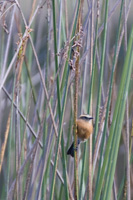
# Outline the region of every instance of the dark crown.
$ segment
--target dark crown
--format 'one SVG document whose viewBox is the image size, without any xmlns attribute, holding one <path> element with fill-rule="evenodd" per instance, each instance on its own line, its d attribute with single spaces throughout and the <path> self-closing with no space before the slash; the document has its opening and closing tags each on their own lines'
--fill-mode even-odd
<svg viewBox="0 0 133 200">
<path fill-rule="evenodd" d="M 81 115 L 80 114 L 79 119 L 84 119 L 82 120 L 88 121 L 92 119 L 93 119 L 93 117 L 89 115 Z"/>
</svg>

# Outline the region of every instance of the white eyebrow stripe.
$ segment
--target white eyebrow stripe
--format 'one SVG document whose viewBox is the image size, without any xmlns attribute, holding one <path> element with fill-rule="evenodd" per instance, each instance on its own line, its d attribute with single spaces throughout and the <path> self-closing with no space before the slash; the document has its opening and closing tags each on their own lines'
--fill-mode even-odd
<svg viewBox="0 0 133 200">
<path fill-rule="evenodd" d="M 80 115 L 79 118 L 80 119 L 90 120 L 94 118 L 93 117 L 89 115 Z"/>
</svg>

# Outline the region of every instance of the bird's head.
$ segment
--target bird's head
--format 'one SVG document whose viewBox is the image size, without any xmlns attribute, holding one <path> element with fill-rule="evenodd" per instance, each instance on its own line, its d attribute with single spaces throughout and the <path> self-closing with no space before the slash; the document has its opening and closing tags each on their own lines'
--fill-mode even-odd
<svg viewBox="0 0 133 200">
<path fill-rule="evenodd" d="M 82 114 L 84 115 L 80 115 L 79 118 L 80 119 L 87 121 L 89 121 L 93 119 L 93 117 L 87 114 Z"/>
</svg>

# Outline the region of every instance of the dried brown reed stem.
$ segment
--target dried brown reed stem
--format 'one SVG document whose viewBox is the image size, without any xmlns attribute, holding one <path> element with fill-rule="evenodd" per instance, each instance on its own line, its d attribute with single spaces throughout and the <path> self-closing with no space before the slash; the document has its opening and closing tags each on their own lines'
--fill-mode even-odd
<svg viewBox="0 0 133 200">
<path fill-rule="evenodd" d="M 11 112 L 10 112 L 8 117 L 6 129 L 4 136 L 5 136 L 4 141 L 1 148 L 0 159 L 0 172 L 1 174 L 2 164 L 3 166 L 3 161 L 4 157 L 7 144 L 8 137 L 9 133 L 10 126 L 11 116 Z M 3 71 L 1 75 L 2 80 L 3 78 L 3 74 L 4 74 L 7 61 L 8 54 L 9 50 L 9 47 L 11 38 L 11 34 L 13 25 L 15 10 L 16 9 L 14 6 L 13 15 L 11 21 L 10 31 L 7 43 L 6 50 L 5 54 L 3 67 Z M 3 15 L 5 14 L 4 12 Z"/>
<path fill-rule="evenodd" d="M 77 59 L 76 58 L 75 71 L 75 87 L 74 102 L 74 146 L 75 150 L 77 146 L 77 127 L 76 122 L 77 116 L 77 112 L 78 96 L 78 86 L 79 70 L 79 55 Z M 74 192 L 75 200 L 79 199 L 78 198 L 78 160 L 77 151 L 74 151 Z M 79 52 L 79 47 L 77 47 L 77 51 Z M 79 25 L 79 21 L 80 21 L 79 19 L 78 23 Z"/>
<path fill-rule="evenodd" d="M 7 143 L 9 133 L 10 125 L 11 117 L 11 113 L 10 111 L 8 118 L 7 124 L 6 128 L 4 141 L 1 148 L 0 159 L 0 174 L 1 172 L 2 166 L 5 153 L 5 151 Z"/>
<path fill-rule="evenodd" d="M 79 42 L 76 42 L 80 40 L 79 35 L 77 34 L 75 43 L 74 44 L 74 48 L 76 47 L 75 55 L 76 60 L 75 65 L 75 86 L 74 90 L 75 88 L 74 99 L 74 146 L 75 150 L 77 146 L 77 139 L 78 141 L 77 134 L 77 126 L 76 122 L 78 109 L 78 89 L 79 73 L 79 60 L 80 46 Z M 75 200 L 79 199 L 78 188 L 78 158 L 77 151 L 74 151 L 74 194 Z M 79 12 L 77 26 L 77 31 L 75 32 L 79 33 L 82 25 L 81 24 L 81 14 L 83 2 L 83 0 L 82 0 L 78 3 L 80 3 L 79 8 Z"/>
</svg>

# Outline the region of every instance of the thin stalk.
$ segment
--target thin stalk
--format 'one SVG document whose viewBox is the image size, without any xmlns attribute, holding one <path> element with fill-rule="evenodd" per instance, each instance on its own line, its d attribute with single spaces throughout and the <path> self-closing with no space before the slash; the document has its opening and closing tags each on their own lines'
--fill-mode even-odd
<svg viewBox="0 0 133 200">
<path fill-rule="evenodd" d="M 124 117 L 125 109 L 126 102 L 128 94 L 128 90 L 130 81 L 131 72 L 133 68 L 133 35 L 133 27 L 132 30 L 132 41 L 130 41 L 132 45 L 132 46 L 131 50 L 129 45 L 128 48 L 131 51 L 127 51 L 127 54 L 129 54 L 130 58 L 126 60 L 124 67 L 127 68 L 126 79 L 125 78 L 125 83 L 122 93 L 123 91 L 121 98 L 121 102 L 119 113 L 116 124 L 116 126 L 114 134 L 115 135 L 114 140 L 115 141 L 112 147 L 113 151 L 111 153 L 113 154 L 110 156 L 112 161 L 111 165 L 112 165 L 110 169 L 110 176 L 108 172 L 107 172 L 110 177 L 110 179 L 108 185 L 108 190 L 106 196 L 106 198 L 111 196 L 111 191 L 113 183 L 113 180 L 115 172 L 117 158 L 119 146 L 121 133 L 123 125 L 122 127 L 122 125 Z"/>
<path fill-rule="evenodd" d="M 62 128 L 64 116 L 65 107 L 67 94 L 68 88 L 68 83 L 66 83 L 65 90 L 65 95 L 63 101 L 62 110 L 60 120 L 59 128 L 59 132 L 57 140 L 57 144 L 56 148 L 55 159 L 54 164 L 53 175 L 51 188 L 50 199 L 53 200 L 54 194 L 55 181 L 56 175 L 57 166 L 58 162 L 59 152 L 59 148 L 61 141 L 62 132 Z M 67 75 L 66 79 L 68 80 L 69 74 L 69 67 L 68 69 Z"/>
<path fill-rule="evenodd" d="M 50 55 L 49 50 L 50 46 L 49 42 L 50 44 L 49 40 L 50 42 L 50 24 L 51 14 L 51 10 L 49 2 L 47 2 L 47 57 L 45 71 L 45 77 L 46 87 L 48 87 L 48 75 L 49 61 Z M 42 173 L 43 179 L 41 184 L 42 186 L 42 191 L 41 189 L 40 182 L 38 185 L 41 191 L 41 198 L 44 199 L 46 191 L 47 186 L 46 186 L 45 182 L 46 184 L 48 175 L 44 175 L 43 170 Z M 48 128 L 47 121 L 45 118 L 44 127 L 44 133 L 47 133 L 48 129 L 47 131 Z M 43 140 L 45 144 L 45 141 L 47 141 L 46 138 L 46 134 L 43 134 Z M 47 101 L 45 101 L 44 104 L 44 109 L 47 109 Z M 47 154 L 45 152 L 47 152 L 47 150 L 45 150 L 45 147 L 42 153 L 43 154 L 45 153 L 47 157 Z M 44 164 L 46 159 L 44 157 L 43 162 Z M 48 112 L 48 110 L 46 115 L 47 117 Z M 48 141 L 47 145 L 49 143 L 49 139 Z M 47 138 L 49 135 L 48 133 Z M 40 193 L 40 191 L 37 192 Z M 39 193 L 38 197 L 40 195 Z M 51 156 L 51 151 L 50 154 Z M 47 146 L 46 144 L 45 146 Z M 47 172 L 46 174 L 48 174 Z M 43 168 L 44 170 L 44 167 Z"/>
<path fill-rule="evenodd" d="M 121 1 L 122 0 L 117 0 L 117 1 L 114 5 L 114 6 L 110 12 L 109 11 L 108 19 L 108 23 L 110 21 L 112 16 L 117 9 L 117 8 L 119 5 Z M 79 65 L 80 63 L 80 67 L 82 65 L 84 60 L 86 57 L 86 56 L 90 50 L 90 46 L 85 52 L 80 60 Z M 103 23 L 98 30 L 98 38 L 99 38 L 101 34 L 104 29 L 104 23 Z M 129 4 L 130 4 L 132 0 L 130 0 Z"/>
<path fill-rule="evenodd" d="M 130 200 L 131 198 L 130 183 L 130 161 L 129 146 L 129 108 L 128 99 L 127 97 L 126 110 L 126 152 L 127 156 L 126 157 L 127 169 L 126 174 L 127 172 L 127 200 Z M 126 55 L 127 47 L 127 29 L 126 14 L 126 0 L 124 0 L 124 47 L 125 53 Z"/>
<path fill-rule="evenodd" d="M 120 200 L 121 197 L 124 189 L 125 177 L 125 170 L 124 172 L 120 186 L 117 194 L 117 200 Z"/>
<path fill-rule="evenodd" d="M 59 80 L 59 75 L 57 75 L 57 83 L 56 81 L 57 89 L 58 105 L 58 111 L 60 124 L 59 133 L 57 141 L 57 144 L 56 153 L 54 166 L 53 179 L 51 188 L 51 192 L 50 196 L 52 200 L 53 199 L 55 183 L 55 181 L 57 166 L 59 153 L 59 149 L 60 143 L 62 144 L 62 150 L 63 158 L 65 158 L 64 146 L 64 142 L 62 134 L 62 125 L 64 116 L 64 112 L 66 101 L 66 95 L 65 93 L 63 104 L 64 107 L 62 107 L 62 112 L 61 109 L 60 95 Z M 58 65 L 57 50 L 57 46 L 56 29 L 56 21 L 55 6 L 55 2 L 54 0 L 52 1 L 53 9 L 53 19 L 54 35 L 54 44 L 55 60 L 55 64 L 56 74 L 58 70 Z M 67 182 L 66 173 L 66 171 L 65 169 L 64 174 L 65 173 L 64 175 L 65 183 Z M 67 183 L 66 186 L 66 194 L 68 200 L 69 196 L 68 198 L 68 192 Z M 63 164 L 64 168 L 66 169 L 66 164 L 64 161 Z M 67 87 L 66 85 L 66 94 L 67 92 Z M 62 160 L 65 161 L 65 159 Z M 68 81 L 68 76 L 67 79 Z M 62 141 L 62 143 L 60 142 Z M 68 73 L 69 75 L 69 72 Z M 62 137 L 62 140 L 61 139 Z"/>
<path fill-rule="evenodd" d="M 102 158 L 104 148 L 104 144 L 105 140 L 107 127 L 109 112 L 111 100 L 112 90 L 113 81 L 114 77 L 114 73 L 116 65 L 117 60 L 115 59 L 117 59 L 116 55 L 118 54 L 116 53 L 118 49 L 118 43 L 120 34 L 121 26 L 122 11 L 123 9 L 123 1 L 125 0 L 122 0 L 121 5 L 119 20 L 119 25 L 117 34 L 116 39 L 116 43 L 114 56 L 112 70 L 110 83 L 109 94 L 107 106 L 105 121 L 103 135 L 103 142 L 101 148 L 101 156 L 100 161 Z M 108 178 L 109 178 L 109 176 L 105 177 Z M 108 184 L 106 184 L 105 189 L 107 185 Z M 103 190 L 106 191 L 106 190 L 107 189 Z M 100 164 L 99 167 L 100 169 Z M 101 161 L 100 163 L 102 163 Z"/>
<path fill-rule="evenodd" d="M 115 127 L 115 123 L 117 118 L 117 114 L 118 112 L 119 106 L 121 95 L 121 93 L 125 83 L 123 82 L 125 81 L 121 81 L 119 92 L 117 100 L 114 111 L 113 119 L 110 131 L 110 133 L 106 147 L 105 156 L 104 155 L 104 160 L 100 175 L 98 186 L 96 192 L 97 190 L 97 192 L 94 199 L 96 199 L 96 200 L 100 198 L 101 191 L 103 184 L 104 177 L 107 164 L 109 156 L 110 151 L 110 147 L 112 143 L 113 135 Z M 130 38 L 129 42 L 129 46 L 128 51 L 130 52 L 131 51 L 133 36 L 133 34 L 132 32 Z M 121 80 L 125 80 L 126 73 L 128 70 L 124 67 Z M 129 53 L 128 53 L 126 57 L 125 64 L 126 67 L 127 65 L 127 64 L 129 60 L 129 55 L 130 57 Z M 133 28 L 132 31 L 133 32 Z"/>
<path fill-rule="evenodd" d="M 54 47 L 55 61 L 55 68 L 57 74 L 58 68 L 58 64 L 57 49 L 57 43 L 56 28 L 56 20 L 55 5 L 55 1 L 53 0 L 52 1 L 53 10 L 52 8 L 53 12 L 53 23 L 54 37 Z M 61 108 L 60 95 L 59 80 L 59 75 L 57 75 L 56 83 L 57 87 L 57 91 L 58 103 L 58 111 L 59 117 L 60 119 L 61 112 Z"/>
<path fill-rule="evenodd" d="M 78 89 L 79 73 L 79 55 L 80 49 L 79 51 L 79 47 L 78 45 L 76 50 L 78 53 L 78 55 L 76 59 L 75 66 L 75 77 L 74 94 L 74 147 L 76 150 L 78 138 L 77 135 L 77 122 L 76 124 L 78 109 Z M 75 200 L 78 200 L 79 198 L 79 190 L 78 173 L 78 158 L 77 151 L 74 151 L 74 194 Z M 81 22 L 81 13 L 83 4 L 83 0 L 79 0 L 79 11 L 78 15 L 77 32 L 81 31 L 80 30 Z M 77 39 L 80 37 L 78 36 L 76 39 Z"/>
<path fill-rule="evenodd" d="M 54 195 L 55 179 L 56 172 L 58 160 L 59 148 L 60 145 L 59 145 L 61 141 L 62 129 L 62 124 L 64 116 L 64 113 L 66 101 L 68 88 L 68 81 L 69 73 L 69 69 L 68 67 L 66 79 L 64 80 L 67 80 L 65 85 L 64 94 L 65 94 L 64 97 L 63 101 L 62 110 L 60 118 L 59 133 L 57 141 L 57 146 L 56 148 L 55 159 L 53 172 L 53 176 L 51 190 L 50 199 L 52 200 Z M 72 33 L 72 37 L 74 36 L 77 22 L 77 18 L 79 9 L 79 3 L 77 9 L 76 13 L 76 17 Z M 65 66 L 67 67 L 68 65 L 68 61 L 67 59 Z M 70 49 L 68 52 L 68 56 L 70 56 Z"/>
<path fill-rule="evenodd" d="M 92 79 L 93 81 L 92 73 L 92 69 L 94 69 L 93 64 L 93 42 L 94 26 L 94 0 L 92 0 L 91 18 L 91 33 L 90 38 L 91 36 L 90 45 L 90 76 Z M 92 200 L 92 135 L 90 135 L 89 144 L 89 183 L 88 187 L 89 195 L 89 200 Z M 89 107 L 88 109 L 90 114 L 92 115 L 92 97 L 93 87 L 94 86 L 90 87 L 92 90 L 90 92 L 90 102 Z"/>
<path fill-rule="evenodd" d="M 9 52 L 11 40 L 13 26 L 14 18 L 16 10 L 16 6 L 14 4 L 14 7 L 12 11 L 12 16 L 10 24 L 12 24 L 10 26 L 8 39 L 7 42 L 5 53 L 3 64 L 1 73 L 1 77 L 0 78 L 2 79 L 5 73 L 7 62 Z"/>
<path fill-rule="evenodd" d="M 123 4 L 121 4 L 121 10 L 119 20 L 119 26 L 116 39 L 116 43 L 114 56 L 112 70 L 111 74 L 110 83 L 109 91 L 108 100 L 106 112 L 105 121 L 103 133 L 102 143 L 101 148 L 100 159 L 99 163 L 101 164 L 99 164 L 98 173 L 96 184 L 96 188 L 97 188 L 100 175 L 100 171 L 102 162 L 104 147 L 105 140 L 107 127 L 109 112 L 111 100 L 112 90 L 113 81 L 114 77 L 114 73 L 116 65 L 117 59 L 117 53 L 116 53 L 118 49 L 118 41 L 120 34 L 120 24 L 121 20 L 122 8 Z"/>
<path fill-rule="evenodd" d="M 61 140 L 62 156 L 62 160 L 63 172 L 65 189 L 65 193 L 66 199 L 69 199 L 68 188 L 67 180 L 67 176 L 66 161 L 66 155 L 64 147 L 65 146 L 64 144 L 64 140 L 62 132 L 61 135 Z M 59 20 L 58 31 L 59 29 L 58 34 L 58 44 L 57 49 L 58 47 L 58 53 L 60 48 L 62 36 L 61 33 L 61 29 L 63 32 L 64 33 L 64 28 L 65 28 L 64 26 L 62 14 L 62 1 L 60 0 L 60 7 Z M 59 110 L 61 114 L 61 105 L 59 109 Z M 64 35 L 64 40 L 66 40 L 65 34 L 62 35 Z M 63 188 L 62 186 L 60 192 L 61 192 Z M 59 117 L 59 121 L 61 120 L 60 118 L 60 114 Z M 59 62 L 59 57 L 58 60 Z M 67 77 L 67 74 L 66 75 Z M 67 79 L 68 81 L 68 78 Z M 61 92 L 60 93 L 61 95 Z M 58 96 L 58 93 L 57 94 Z"/>
<path fill-rule="evenodd" d="M 0 173 L 1 173 L 3 162 L 6 148 L 9 134 L 11 119 L 11 109 L 8 116 L 8 118 L 6 128 L 4 136 L 4 141 L 1 147 L 0 160 Z"/>
<path fill-rule="evenodd" d="M 98 95 L 97 102 L 96 115 L 95 126 L 94 139 L 94 143 L 95 143 L 98 131 L 99 116 L 99 112 L 101 101 L 101 93 L 103 74 L 104 65 L 105 55 L 106 40 L 107 34 L 107 26 L 108 14 L 109 0 L 106 1 L 105 10 L 105 16 L 104 25 L 104 29 L 103 44 L 102 57 L 101 62 L 100 75 L 98 89 Z"/>
<path fill-rule="evenodd" d="M 130 183 L 130 160 L 129 145 L 129 109 L 128 100 L 127 98 L 126 109 L 126 128 L 127 126 L 126 130 L 127 128 L 126 135 L 126 155 L 127 153 L 126 159 L 127 167 L 126 171 L 127 175 L 126 173 L 127 179 L 127 200 L 130 200 L 131 198 Z"/>
<path fill-rule="evenodd" d="M 68 38 L 68 13 L 67 4 L 67 0 L 63 0 L 66 2 L 64 2 L 65 6 L 65 26 L 66 34 L 66 38 Z"/>
<path fill-rule="evenodd" d="M 22 45 L 23 40 L 26 38 L 27 34 L 27 29 L 26 29 L 20 42 L 14 55 L 5 74 L 5 75 L 2 80 L 0 84 L 0 91 L 4 85 L 5 82 L 10 72 L 17 57 L 19 52 Z M 26 27 L 30 28 L 31 24 L 32 24 L 34 19 L 37 14 L 40 7 L 40 5 L 42 2 L 42 0 L 41 0 L 34 13 L 29 24 L 28 23 L 28 27 L 27 24 L 21 9 L 17 0 L 15 0 L 16 4 L 20 10 L 20 12 L 22 15 L 22 17 L 24 21 Z"/>
<path fill-rule="evenodd" d="M 12 102 L 13 101 L 13 104 L 16 109 L 17 109 L 19 114 L 23 120 L 26 124 L 27 128 L 29 129 L 33 136 L 33 137 L 37 138 L 37 135 L 29 123 L 30 122 L 27 122 L 26 118 L 17 106 L 15 102 L 12 100 L 12 98 L 4 87 L 2 89 L 5 93 L 10 101 Z M 40 140 L 39 143 L 39 144 L 42 149 L 43 146 Z"/>
<path fill-rule="evenodd" d="M 79 199 L 81 199 L 83 194 L 82 190 L 83 186 L 84 177 L 86 176 L 84 176 L 85 172 L 85 168 L 86 164 L 85 166 L 86 160 L 85 161 L 86 155 L 86 149 L 87 145 L 85 142 L 84 146 L 83 155 L 82 162 L 81 177 L 80 184 L 79 195 Z M 81 104 L 81 113 L 85 112 L 84 111 L 83 109 L 85 94 L 85 85 L 87 77 L 87 70 L 89 58 L 89 56 L 87 56 L 85 61 L 85 65 L 83 78 L 82 89 Z M 88 48 L 89 44 L 90 35 L 89 34 L 89 27 L 87 30 L 87 47 L 85 48 Z"/>
<path fill-rule="evenodd" d="M 11 152 L 11 141 L 13 133 L 12 130 L 13 132 L 13 121 L 12 116 L 11 118 L 10 129 L 8 140 L 8 152 L 7 161 L 8 165 L 7 163 L 8 168 L 7 173 L 7 194 L 6 199 L 8 200 L 8 195 L 9 185 L 10 171 L 10 163 L 11 157 L 10 159 L 11 155 L 10 156 Z M 11 108 L 11 116 L 13 115 L 13 101 L 14 97 L 12 97 Z M 14 85 L 15 87 L 15 78 L 14 80 Z M 14 93 L 14 87 L 13 88 L 13 95 Z"/>
<path fill-rule="evenodd" d="M 36 97 L 36 93 L 34 87 L 32 83 L 30 72 L 29 66 L 27 60 L 26 56 L 25 58 L 25 61 L 27 73 L 29 80 L 30 85 L 32 92 L 34 103 L 35 105 L 37 100 Z M 37 110 L 37 115 L 39 123 L 40 123 L 40 118 L 38 108 Z M 28 95 L 27 100 L 28 102 L 29 99 L 29 94 L 28 96 L 29 92 L 27 92 L 27 97 Z M 31 56 L 30 52 L 31 54 L 31 49 L 30 47 L 29 53 Z M 27 88 L 28 89 L 29 89 L 28 85 Z"/>
<path fill-rule="evenodd" d="M 75 71 L 75 86 L 74 90 L 75 88 L 74 99 L 74 147 L 76 150 L 77 144 L 77 124 L 76 126 L 77 113 L 78 97 L 78 82 L 79 74 L 78 76 L 79 70 L 79 56 L 76 61 L 75 68 L 76 68 Z M 78 198 L 78 160 L 77 151 L 74 151 L 74 194 L 75 200 L 79 199 Z M 77 49 L 78 53 L 79 51 L 79 46 Z"/>
</svg>

